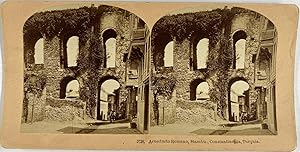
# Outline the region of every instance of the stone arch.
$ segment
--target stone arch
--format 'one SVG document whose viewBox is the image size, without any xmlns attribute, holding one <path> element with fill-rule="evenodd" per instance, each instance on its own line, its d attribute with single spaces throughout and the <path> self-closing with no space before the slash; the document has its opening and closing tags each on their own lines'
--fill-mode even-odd
<svg viewBox="0 0 300 152">
<path fill-rule="evenodd" d="M 190 55 L 191 53 L 190 60 L 190 66 L 192 70 L 203 69 L 204 69 L 208 66 L 206 64 L 208 59 L 209 49 L 209 39 L 207 33 L 202 33 L 204 32 L 196 31 L 198 32 L 193 32 L 191 35 L 191 50 Z"/>
<path fill-rule="evenodd" d="M 154 50 L 153 52 L 154 58 L 153 56 L 155 67 L 161 67 L 165 66 L 165 49 L 168 44 L 170 45 L 168 46 L 173 45 L 169 42 L 173 42 L 174 43 L 173 39 L 171 35 L 167 33 L 160 33 L 154 38 L 153 42 L 154 42 L 153 46 L 156 47 L 152 49 Z M 173 56 L 171 58 L 173 61 Z M 174 49 L 173 49 L 172 54 L 174 50 Z M 174 48 L 174 46 L 172 47 Z"/>
<path fill-rule="evenodd" d="M 244 69 L 245 59 L 246 50 L 247 34 L 244 30 L 239 30 L 235 32 L 234 33 L 232 37 L 233 41 L 234 58 L 233 63 L 233 69 Z"/>
<path fill-rule="evenodd" d="M 34 50 L 34 56 L 35 62 L 33 63 L 38 64 L 44 64 L 44 40 L 45 39 L 41 38 L 35 43 Z"/>
<path fill-rule="evenodd" d="M 174 41 L 169 41 L 171 42 L 168 42 L 164 49 L 164 66 L 167 67 L 172 67 L 173 65 L 173 59 L 174 45 Z"/>
<path fill-rule="evenodd" d="M 231 121 L 238 121 L 240 117 L 241 112 L 245 112 L 248 110 L 249 106 L 249 91 L 251 88 L 251 87 L 247 79 L 243 77 L 237 77 L 230 79 L 230 80 L 228 84 L 228 120 Z M 244 83 L 244 86 L 234 90 L 233 91 L 232 86 L 236 83 L 240 83 L 238 82 Z M 234 108 L 235 110 L 233 110 L 233 108 L 232 103 L 239 106 Z M 240 111 L 236 112 L 233 111 L 237 111 L 237 108 Z M 240 103 L 243 103 L 241 106 Z M 234 100 L 236 101 L 231 101 Z M 245 86 L 246 85 L 248 86 Z M 242 106 L 244 107 L 241 107 Z"/>
<path fill-rule="evenodd" d="M 120 83 L 118 78 L 114 76 L 108 75 L 100 78 L 98 82 L 98 90 L 96 112 L 97 112 L 96 119 L 99 120 L 107 119 L 108 113 L 111 109 L 112 110 L 118 111 L 119 99 L 120 92 L 119 94 L 119 92 L 121 87 L 121 83 Z M 102 85 L 106 82 L 110 80 L 112 80 L 118 83 L 119 84 L 119 88 L 114 91 L 115 96 L 114 97 L 114 98 L 109 99 L 109 95 L 111 97 L 106 91 L 102 90 Z M 103 94 L 104 92 L 107 98 L 107 99 L 106 103 L 102 102 L 102 100 L 106 100 L 103 98 Z M 101 107 L 101 104 L 106 104 L 107 107 Z M 114 101 L 109 101 L 112 99 Z M 106 108 L 108 109 L 105 109 Z"/>
<path fill-rule="evenodd" d="M 66 53 L 67 57 L 67 67 L 70 67 L 77 66 L 77 60 L 79 53 L 79 37 L 77 36 L 73 36 L 71 37 L 67 40 L 66 47 L 67 47 L 66 49 L 67 55 Z"/>
<path fill-rule="evenodd" d="M 102 34 L 103 46 L 105 54 L 105 63 L 104 67 L 109 68 L 109 67 L 113 68 L 115 67 L 117 46 L 116 43 L 117 33 L 114 29 L 110 28 L 108 29 L 106 29 Z"/>
<path fill-rule="evenodd" d="M 79 55 L 80 49 L 80 38 L 78 35 L 78 33 L 74 32 L 70 31 L 72 32 L 67 32 L 60 34 L 62 50 L 60 56 L 61 67 L 65 68 L 77 66 L 77 59 Z M 68 63 L 71 62 L 71 64 Z"/>
<path fill-rule="evenodd" d="M 76 80 L 78 83 L 79 85 L 79 82 L 76 78 L 71 76 L 66 76 L 68 77 L 63 78 L 60 83 L 60 98 L 63 99 L 67 97 L 66 95 L 67 91 L 67 87 L 70 82 L 74 80 Z M 79 88 L 78 89 L 79 91 Z"/>
<path fill-rule="evenodd" d="M 38 57 L 42 57 L 43 60 L 43 56 L 40 56 L 44 54 L 43 52 L 44 52 L 43 50 L 39 50 L 40 54 L 37 56 L 36 52 L 37 50 L 35 49 L 37 44 L 39 40 L 43 40 L 44 41 L 43 36 L 40 31 L 35 30 L 31 29 L 33 30 L 30 30 L 25 33 L 24 34 L 23 38 L 24 44 L 24 59 L 26 67 L 28 66 L 26 65 L 36 64 L 36 60 L 35 58 Z M 41 63 L 37 63 L 38 64 L 43 64 L 43 62 Z M 44 42 L 42 42 L 42 46 L 44 46 L 43 44 Z"/>
<path fill-rule="evenodd" d="M 191 100 L 195 101 L 197 96 L 197 88 L 199 84 L 203 83 L 207 83 L 208 84 L 205 80 L 198 78 L 196 80 L 195 78 L 192 82 L 191 80 L 190 87 L 190 100 Z"/>
</svg>

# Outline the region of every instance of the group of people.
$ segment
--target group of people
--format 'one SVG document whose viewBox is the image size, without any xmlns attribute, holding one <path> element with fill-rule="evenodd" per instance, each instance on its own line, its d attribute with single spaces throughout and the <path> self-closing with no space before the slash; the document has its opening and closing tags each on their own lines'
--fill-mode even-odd
<svg viewBox="0 0 300 152">
<path fill-rule="evenodd" d="M 112 110 L 109 112 L 109 118 L 110 122 L 112 122 L 116 120 L 117 115 L 116 111 Z"/>
</svg>

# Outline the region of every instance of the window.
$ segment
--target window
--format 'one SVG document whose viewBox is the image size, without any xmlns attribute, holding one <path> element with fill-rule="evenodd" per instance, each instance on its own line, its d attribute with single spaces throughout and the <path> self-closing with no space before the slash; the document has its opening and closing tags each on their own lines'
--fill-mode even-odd
<svg viewBox="0 0 300 152">
<path fill-rule="evenodd" d="M 41 38 L 35 43 L 34 50 L 34 63 L 37 64 L 44 64 L 44 42 L 43 38 Z"/>
<path fill-rule="evenodd" d="M 245 60 L 246 44 L 246 40 L 247 36 L 245 32 L 241 30 L 236 32 L 235 33 L 233 36 L 233 41 L 234 47 L 233 45 L 234 51 L 234 59 L 235 59 L 233 64 L 233 68 L 236 69 L 244 69 L 245 65 Z"/>
<path fill-rule="evenodd" d="M 197 63 L 196 66 L 197 64 L 197 69 L 200 69 L 207 68 L 207 61 L 209 50 L 209 39 L 205 38 L 201 39 L 197 44 L 196 49 L 196 54 L 197 58 L 196 59 Z"/>
<path fill-rule="evenodd" d="M 106 61 L 104 67 L 107 68 L 113 68 L 117 65 L 115 63 L 116 57 L 116 51 L 117 47 L 116 43 L 117 43 L 116 39 L 117 35 L 115 31 L 113 29 L 109 29 L 105 31 L 102 36 L 103 38 L 104 47 L 105 51 Z"/>
<path fill-rule="evenodd" d="M 245 59 L 245 51 L 246 41 L 245 39 L 241 39 L 239 40 L 235 43 L 236 53 L 236 69 L 244 69 L 245 63 L 244 65 Z"/>
<path fill-rule="evenodd" d="M 107 68 L 114 67 L 115 67 L 115 63 L 116 51 L 116 39 L 114 38 L 110 38 L 105 42 L 106 56 L 106 60 L 107 58 L 106 62 Z"/>
<path fill-rule="evenodd" d="M 67 67 L 72 67 L 77 66 L 77 60 L 79 52 L 79 37 L 77 36 L 73 36 L 69 38 L 67 42 Z"/>
<path fill-rule="evenodd" d="M 73 80 L 69 82 L 66 87 L 66 93 L 65 97 L 68 98 L 78 98 L 79 96 L 79 84 L 77 80 Z"/>
<path fill-rule="evenodd" d="M 167 67 L 172 67 L 173 65 L 173 50 L 174 42 L 172 41 L 170 42 L 165 46 L 164 53 L 164 66 Z"/>
<path fill-rule="evenodd" d="M 229 87 L 230 87 L 229 98 L 228 111 L 229 109 L 229 120 L 232 121 L 240 121 L 240 115 L 244 112 L 248 112 L 250 107 L 249 102 L 249 89 L 250 87 L 248 83 L 242 79 L 237 78 L 236 80 L 231 81 Z"/>
<path fill-rule="evenodd" d="M 168 67 L 173 66 L 173 51 L 174 43 L 173 39 L 170 34 L 166 33 L 159 33 L 155 38 L 154 36 L 153 44 L 153 48 L 150 48 L 154 51 L 152 51 L 153 55 L 153 61 L 155 68 L 157 68 Z M 149 45 L 148 46 L 149 48 Z"/>
<path fill-rule="evenodd" d="M 196 100 L 205 100 L 209 99 L 209 86 L 207 82 L 202 82 L 197 86 L 196 91 Z"/>
<path fill-rule="evenodd" d="M 196 79 L 192 81 L 191 80 L 190 87 L 190 100 L 196 101 L 195 100 L 199 101 L 204 100 L 208 100 L 210 98 L 209 95 L 209 86 L 207 82 L 201 79 Z"/>
</svg>

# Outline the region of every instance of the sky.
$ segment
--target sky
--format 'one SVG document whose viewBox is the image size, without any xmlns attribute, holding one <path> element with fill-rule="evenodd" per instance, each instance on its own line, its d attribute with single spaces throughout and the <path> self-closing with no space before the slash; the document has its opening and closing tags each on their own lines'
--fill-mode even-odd
<svg viewBox="0 0 300 152">
<path fill-rule="evenodd" d="M 236 69 L 244 69 L 245 55 L 245 47 L 246 41 L 245 39 L 241 39 L 237 41 L 235 45 L 236 49 Z"/>
<path fill-rule="evenodd" d="M 209 86 L 207 82 L 203 82 L 198 85 L 196 90 L 197 94 L 195 94 L 199 97 L 204 98 L 209 98 L 209 93 L 208 95 L 209 91 Z"/>
<path fill-rule="evenodd" d="M 67 52 L 68 60 L 67 58 L 68 62 L 68 67 L 75 66 L 77 66 L 77 59 L 79 52 L 79 37 L 75 36 L 73 36 L 69 38 L 67 42 Z"/>
<path fill-rule="evenodd" d="M 208 67 L 206 65 L 206 64 L 208 56 L 209 48 L 209 39 L 205 38 L 201 39 L 198 43 L 196 47 L 197 59 L 197 68 L 199 69 Z"/>
<path fill-rule="evenodd" d="M 40 38 L 36 43 L 34 48 L 35 50 L 34 59 L 35 57 L 35 64 L 43 64 L 44 62 L 44 57 L 43 48 L 44 50 L 43 42 L 44 44 L 43 40 L 44 42 L 43 38 Z"/>
<path fill-rule="evenodd" d="M 69 82 L 66 87 L 66 97 L 70 96 L 75 97 L 79 97 L 79 84 L 77 80 L 73 80 Z"/>
<path fill-rule="evenodd" d="M 111 79 L 108 80 L 105 81 L 105 83 L 104 81 L 101 87 L 101 89 L 105 90 L 105 92 L 112 94 L 114 91 L 115 90 L 119 88 L 120 86 L 119 82 L 115 80 Z"/>
<path fill-rule="evenodd" d="M 115 67 L 115 63 L 116 49 L 116 39 L 114 38 L 109 38 L 105 43 L 106 50 L 107 60 L 107 64 L 106 62 L 107 67 Z"/>
<path fill-rule="evenodd" d="M 231 91 L 233 91 L 239 95 L 243 95 L 243 93 L 249 89 L 249 84 L 247 82 L 240 80 L 235 82 L 234 82 L 231 87 Z"/>
<path fill-rule="evenodd" d="M 174 42 L 172 41 L 168 43 L 165 47 L 164 52 L 165 52 L 164 59 L 164 65 L 165 67 L 169 67 L 173 66 L 173 54 Z"/>
</svg>

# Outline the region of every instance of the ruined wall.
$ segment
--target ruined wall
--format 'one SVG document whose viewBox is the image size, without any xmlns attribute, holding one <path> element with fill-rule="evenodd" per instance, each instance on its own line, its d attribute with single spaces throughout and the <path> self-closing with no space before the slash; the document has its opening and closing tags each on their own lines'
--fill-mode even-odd
<svg viewBox="0 0 300 152">
<path fill-rule="evenodd" d="M 45 115 L 44 119 L 46 120 L 57 121 L 71 121 L 75 119 L 75 118 L 79 118 L 84 119 L 85 115 L 85 110 L 86 106 L 85 102 L 82 101 L 77 99 L 63 99 L 51 98 L 47 98 L 46 100 L 45 111 Z"/>
<path fill-rule="evenodd" d="M 209 100 L 205 103 L 199 103 L 199 101 L 191 101 L 190 98 L 191 91 L 190 90 L 190 85 L 195 79 L 199 79 L 208 83 L 210 88 L 215 87 L 216 82 L 220 81 L 216 72 L 218 71 L 210 71 L 207 69 L 193 70 L 190 65 L 194 42 L 192 40 L 191 33 L 189 36 L 178 39 L 174 38 L 174 54 L 173 58 L 174 62 L 173 68 L 167 72 L 163 71 L 165 75 L 172 75 L 176 77 L 176 85 L 174 91 L 177 97 L 172 97 L 168 102 L 169 108 L 164 110 L 164 114 L 168 114 L 166 122 L 171 123 L 177 122 L 178 123 L 191 123 L 199 122 L 203 123 L 206 121 L 212 121 L 216 120 L 217 105 L 217 101 L 211 101 Z M 222 29 L 222 34 L 226 36 L 225 33 L 229 33 L 230 39 L 229 44 L 233 54 L 233 35 L 236 31 L 241 30 L 247 32 L 245 58 L 245 69 L 235 69 L 231 68 L 227 70 L 229 77 L 225 83 L 226 89 L 221 91 L 225 91 L 227 101 L 226 102 L 228 105 L 228 94 L 230 90 L 230 85 L 236 80 L 246 80 L 250 87 L 249 94 L 249 103 L 256 103 L 257 97 L 254 84 L 254 64 L 252 61 L 256 54 L 259 46 L 260 26 L 259 18 L 257 14 L 253 12 L 244 12 L 235 14 L 231 19 L 231 23 L 228 28 Z M 222 52 L 220 43 L 222 43 L 219 39 L 215 45 L 210 45 L 209 49 L 209 53 L 216 52 L 218 53 L 214 55 L 221 54 L 217 52 Z M 162 72 L 154 68 L 154 75 L 162 74 Z M 224 111 L 225 118 L 228 119 L 228 106 L 226 105 L 227 110 Z M 152 66 L 156 66 L 153 63 L 153 59 L 156 58 L 154 52 L 152 54 Z M 166 102 L 162 97 L 159 101 L 160 105 Z M 204 118 L 208 118 L 210 120 L 204 120 Z M 160 109 L 160 117 L 161 115 L 161 107 Z M 156 123 L 152 122 L 152 126 Z M 155 35 L 160 33 L 154 33 Z M 173 33 L 168 33 L 172 35 Z"/>
<path fill-rule="evenodd" d="M 232 21 L 231 32 L 231 39 L 236 31 L 243 30 L 247 35 L 246 41 L 245 60 L 245 68 L 243 69 L 231 69 L 230 72 L 230 80 L 240 77 L 241 78 L 245 78 L 250 87 L 249 90 L 249 105 L 253 104 L 256 105 L 257 97 L 257 93 L 255 90 L 255 62 L 253 62 L 253 59 L 256 58 L 256 54 L 258 53 L 259 48 L 261 31 L 259 30 L 261 29 L 260 16 L 258 16 L 252 13 L 244 13 L 236 15 L 235 16 Z M 233 42 L 232 38 L 230 42 Z M 250 105 L 250 111 L 252 110 Z M 234 45 L 233 43 L 230 45 Z"/>
<path fill-rule="evenodd" d="M 45 108 L 46 102 L 45 104 L 46 98 L 46 89 L 44 88 L 42 92 L 42 95 L 39 97 L 32 93 L 28 93 L 25 95 L 28 100 L 26 116 L 23 116 L 23 119 L 27 118 L 26 122 L 31 122 L 40 121 L 44 119 L 45 113 Z M 25 120 L 22 121 L 25 122 Z"/>
<path fill-rule="evenodd" d="M 66 44 L 68 39 L 72 36 L 79 36 L 79 56 L 81 52 L 88 51 L 90 38 L 85 35 L 90 34 L 99 35 L 102 42 L 101 33 L 105 30 L 110 28 L 115 30 L 117 34 L 116 41 L 116 68 L 100 68 L 98 80 L 106 76 L 112 76 L 116 77 L 121 86 L 120 91 L 120 102 L 127 102 L 127 92 L 125 88 L 125 62 L 123 62 L 124 54 L 127 53 L 130 43 L 130 39 L 129 16 L 121 10 L 117 9 L 110 10 L 106 8 L 104 8 L 97 23 L 92 22 L 93 26 L 87 28 L 80 24 L 75 29 L 65 29 L 70 27 L 60 27 L 65 30 L 57 33 L 53 32 L 50 37 L 48 33 L 44 35 L 44 62 L 42 74 L 46 75 L 45 95 L 46 97 L 43 96 L 43 101 L 39 101 L 39 103 L 43 103 L 47 102 L 47 105 L 41 106 L 38 111 L 44 111 L 44 118 L 51 120 L 69 120 L 73 118 L 74 112 L 71 111 L 71 106 L 65 106 L 59 107 L 50 105 L 55 104 L 60 101 L 63 102 L 68 99 L 60 99 L 62 88 L 62 83 L 67 83 L 72 80 L 78 80 L 80 89 L 79 93 L 88 88 L 84 82 L 89 80 L 88 74 L 83 70 L 78 72 L 78 67 L 66 67 L 64 62 L 66 62 Z M 32 47 L 27 47 L 35 44 L 28 44 L 26 38 L 24 41 L 24 56 L 29 59 L 33 56 L 32 51 Z M 66 10 L 71 12 L 73 11 L 82 13 L 82 18 L 86 17 L 85 11 L 86 7 L 82 9 L 74 10 Z M 95 118 L 97 112 L 93 113 L 93 111 L 97 111 L 95 104 L 94 106 L 94 110 L 89 110 L 91 116 Z M 35 71 L 42 71 L 28 68 L 23 72 L 28 73 Z M 24 26 L 24 30 L 30 33 L 31 31 L 25 28 L 33 28 L 30 26 Z M 31 103 L 27 103 L 22 106 L 28 106 L 27 110 Z M 78 108 L 76 113 L 83 113 Z M 43 115 L 40 115 L 41 118 L 35 120 L 43 120 Z M 80 23 L 81 19 L 74 19 Z M 56 118 L 55 115 L 62 115 Z M 27 60 L 25 60 L 25 65 L 27 65 Z M 41 33 L 46 31 L 38 31 Z M 84 100 L 81 102 L 89 102 Z M 64 12 L 64 9 L 60 12 Z M 60 13 L 59 11 L 54 13 Z"/>
</svg>

